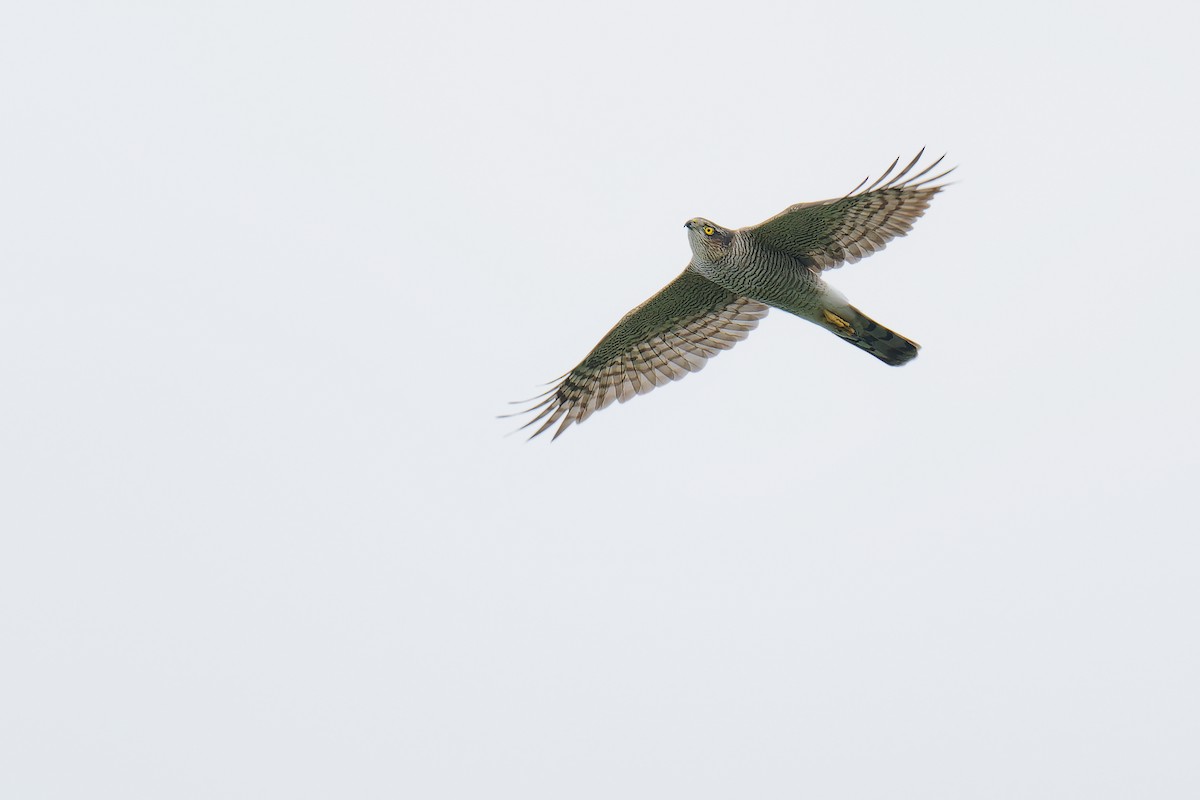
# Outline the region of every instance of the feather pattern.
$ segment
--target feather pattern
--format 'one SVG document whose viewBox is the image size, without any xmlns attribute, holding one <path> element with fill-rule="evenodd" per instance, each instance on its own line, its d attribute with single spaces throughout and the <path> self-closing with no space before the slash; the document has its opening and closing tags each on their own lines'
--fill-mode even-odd
<svg viewBox="0 0 1200 800">
<path fill-rule="evenodd" d="M 944 156 L 909 177 L 923 154 L 923 149 L 906 167 L 889 179 L 899 160 L 894 161 L 884 173 L 865 190 L 859 191 L 870 179 L 866 179 L 847 195 L 837 199 L 796 204 L 762 223 L 740 230 L 759 246 L 785 254 L 818 271 L 856 262 L 882 249 L 894 238 L 907 235 L 917 218 L 923 215 L 932 199 L 946 184 L 930 185 L 951 173 L 952 169 L 926 178 L 941 162 Z"/>
<path fill-rule="evenodd" d="M 540 423 L 530 439 L 557 425 L 553 438 L 557 438 L 572 424 L 578 424 L 615 402 L 621 403 L 704 368 L 707 360 L 746 338 L 770 309 L 766 305 L 736 295 L 688 269 L 658 293 L 626 315 L 593 349 L 586 358 L 549 390 L 537 404 L 517 414 L 539 412 L 522 429 Z"/>
<path fill-rule="evenodd" d="M 553 438 L 615 402 L 621 403 L 703 368 L 709 359 L 747 337 L 772 306 L 813 322 L 891 366 L 899 366 L 915 358 L 920 345 L 867 317 L 824 281 L 821 271 L 863 258 L 885 247 L 893 238 L 906 235 L 944 185 L 934 183 L 953 170 L 930 176 L 942 158 L 914 173 L 924 151 L 894 175 L 899 158 L 872 184 L 867 178 L 842 198 L 797 204 L 757 226 L 732 230 L 700 217 L 686 223 L 693 258 L 682 274 L 651 298 L 624 316 L 578 365 L 532 402 L 532 406 L 511 416 L 534 414 L 522 428 L 536 426 L 531 439 L 554 427 Z"/>
</svg>

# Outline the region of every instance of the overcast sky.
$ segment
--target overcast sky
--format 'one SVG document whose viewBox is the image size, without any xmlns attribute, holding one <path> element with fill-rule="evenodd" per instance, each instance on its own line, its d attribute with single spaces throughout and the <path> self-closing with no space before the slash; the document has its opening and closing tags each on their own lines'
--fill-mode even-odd
<svg viewBox="0 0 1200 800">
<path fill-rule="evenodd" d="M 1192 798 L 1200 796 L 1200 565 L 1197 438 L 1197 11 L 1183 3 L 402 3 L 10 3 L 0 33 L 0 793 L 12 798 L 920 798 Z M 895 370 L 781 311 L 699 374 L 598 414 L 555 441 L 525 442 L 499 414 L 578 362 L 621 315 L 673 278 L 690 258 L 683 221 L 701 215 L 731 227 L 757 223 L 792 203 L 836 196 L 924 146 L 960 168 L 907 239 L 826 277 L 866 313 L 924 345 L 916 362 Z"/>
</svg>

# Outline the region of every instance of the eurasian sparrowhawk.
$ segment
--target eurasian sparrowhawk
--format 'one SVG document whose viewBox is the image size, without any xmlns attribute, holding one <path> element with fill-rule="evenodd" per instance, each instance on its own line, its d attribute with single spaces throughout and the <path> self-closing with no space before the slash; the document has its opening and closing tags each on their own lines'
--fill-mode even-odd
<svg viewBox="0 0 1200 800">
<path fill-rule="evenodd" d="M 541 410 L 525 427 L 541 422 L 533 437 L 558 424 L 554 439 L 573 423 L 581 423 L 595 412 L 701 369 L 708 358 L 744 339 L 773 306 L 811 321 L 892 366 L 901 366 L 916 357 L 920 345 L 868 318 L 821 278 L 821 271 L 857 261 L 885 247 L 892 238 L 906 235 L 944 185 L 931 185 L 952 170 L 925 178 L 943 159 L 908 177 L 924 151 L 888 181 L 898 159 L 873 183 L 861 192 L 869 177 L 842 198 L 794 205 L 759 225 L 731 230 L 699 217 L 685 223 L 693 256 L 683 273 L 654 296 L 625 315 L 580 364 L 564 376 L 538 403 L 520 414 Z"/>
</svg>

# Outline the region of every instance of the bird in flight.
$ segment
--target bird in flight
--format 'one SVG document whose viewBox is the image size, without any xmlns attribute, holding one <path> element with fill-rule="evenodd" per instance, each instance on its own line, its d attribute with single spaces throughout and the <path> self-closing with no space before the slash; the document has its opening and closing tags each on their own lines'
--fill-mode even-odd
<svg viewBox="0 0 1200 800">
<path fill-rule="evenodd" d="M 681 274 L 659 292 L 624 316 L 580 363 L 535 400 L 533 406 L 510 416 L 538 412 L 522 429 L 541 423 L 530 439 L 558 424 L 552 439 L 615 401 L 622 402 L 701 369 L 709 358 L 745 339 L 772 306 L 817 324 L 887 364 L 899 367 L 916 357 L 920 345 L 870 319 L 821 278 L 821 272 L 870 256 L 896 237 L 906 235 L 944 185 L 936 183 L 953 169 L 929 177 L 945 156 L 913 174 L 924 151 L 892 177 L 899 158 L 875 182 L 863 189 L 869 177 L 842 198 L 793 205 L 758 225 L 732 230 L 700 217 L 685 223 L 693 258 Z"/>
</svg>

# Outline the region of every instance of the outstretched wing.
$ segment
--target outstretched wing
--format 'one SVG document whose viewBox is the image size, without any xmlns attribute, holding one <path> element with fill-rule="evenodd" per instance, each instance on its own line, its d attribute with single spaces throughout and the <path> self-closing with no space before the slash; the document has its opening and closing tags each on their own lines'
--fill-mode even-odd
<svg viewBox="0 0 1200 800">
<path fill-rule="evenodd" d="M 769 307 L 724 289 L 688 268 L 677 278 L 644 303 L 626 314 L 581 363 L 545 394 L 549 396 L 519 414 L 542 410 L 522 428 L 542 422 L 530 439 L 558 423 L 554 439 L 573 423 L 580 423 L 615 400 L 621 402 L 702 368 L 708 359 L 745 338 L 767 312 Z"/>
<path fill-rule="evenodd" d="M 853 263 L 883 248 L 893 238 L 906 235 L 943 186 L 931 184 L 948 174 L 953 169 L 925 178 L 945 157 L 940 158 L 916 174 L 906 178 L 923 155 L 923 150 L 891 180 L 886 180 L 898 163 L 898 158 L 879 179 L 865 190 L 859 191 L 869 178 L 843 198 L 794 205 L 762 223 L 746 229 L 761 246 L 785 253 L 818 270 L 834 268 L 846 262 Z"/>
</svg>

